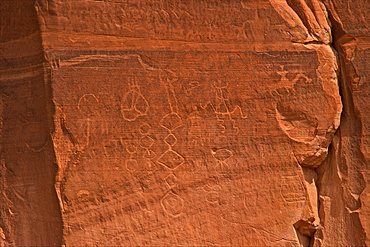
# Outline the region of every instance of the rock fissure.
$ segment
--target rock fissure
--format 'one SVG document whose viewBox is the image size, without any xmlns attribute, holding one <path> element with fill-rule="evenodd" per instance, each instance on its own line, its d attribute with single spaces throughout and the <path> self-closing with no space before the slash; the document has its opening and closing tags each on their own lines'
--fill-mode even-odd
<svg viewBox="0 0 370 247">
<path fill-rule="evenodd" d="M 339 23 L 335 21 L 329 9 L 326 9 L 328 16 L 328 21 L 330 22 L 331 32 L 330 43 L 326 44 L 319 40 L 303 42 L 303 44 L 308 44 L 329 45 L 333 50 L 338 65 L 337 74 L 337 78 L 339 89 L 339 95 L 340 95 L 343 107 L 339 124 L 337 130 L 334 134 L 334 136 L 340 135 L 340 128 L 344 121 L 354 121 L 349 119 L 349 116 L 358 116 L 354 113 L 353 100 L 352 102 L 349 86 L 346 84 L 344 76 L 345 70 L 343 67 L 343 57 L 344 55 L 341 46 L 345 34 Z M 334 137 L 328 147 L 327 157 L 318 167 L 310 168 L 311 167 L 306 168 L 315 173 L 315 178 L 313 179 L 317 196 L 317 207 L 313 208 L 317 213 L 318 220 L 313 217 L 306 219 L 302 219 L 296 222 L 294 225 L 298 235 L 300 243 L 304 246 L 320 246 L 325 243 L 324 240 L 323 231 L 324 219 L 325 219 L 320 201 L 322 200 L 322 196 L 320 194 L 320 186 L 317 181 L 322 172 L 319 168 L 333 155 L 337 155 L 331 145 L 339 145 L 339 143 L 334 143 Z M 303 169 L 304 175 L 308 175 L 307 170 Z M 346 40 L 350 40 L 349 36 Z"/>
<path fill-rule="evenodd" d="M 317 170 L 317 166 L 316 168 L 306 168 L 315 173 L 315 177 L 313 181 L 315 185 L 317 204 L 316 208 L 313 208 L 317 214 L 318 220 L 313 217 L 306 219 L 302 219 L 298 221 L 294 224 L 294 228 L 296 229 L 300 243 L 304 246 L 320 246 L 325 243 L 323 237 L 322 228 L 324 224 L 324 218 L 321 211 L 320 214 L 320 187 L 317 182 L 317 179 L 320 174 Z M 302 43 L 304 44 L 309 44 L 330 45 L 334 52 L 338 65 L 337 76 L 338 84 L 340 87 L 341 75 L 341 71 L 339 54 L 335 46 L 337 39 L 337 30 L 333 26 L 331 21 L 331 42 L 328 44 L 326 44 L 321 41 L 310 41 Z M 332 151 L 331 144 L 329 144 L 327 156 L 328 157 L 332 155 Z M 344 99 L 342 90 L 340 90 L 339 93 L 343 103 L 347 101 Z M 302 170 L 305 175 L 308 174 L 306 170 Z M 337 135 L 338 130 L 337 130 L 333 135 Z M 319 168 L 325 160 L 318 166 Z M 341 128 L 339 123 L 338 129 Z M 341 120 L 342 123 L 342 117 Z"/>
<path fill-rule="evenodd" d="M 359 140 L 358 136 L 361 135 L 361 121 L 358 117 L 359 115 L 354 106 L 352 95 L 353 87 L 357 84 L 360 79 L 356 73 L 351 72 L 355 70 L 350 60 L 346 58 L 348 55 L 342 47 L 347 43 L 355 39 L 346 34 L 339 20 L 335 19 L 332 11 L 334 10 L 327 8 L 331 25 L 331 29 L 332 39 L 331 46 L 335 53 L 338 65 L 338 78 L 339 92 L 343 107 L 339 126 L 329 147 L 327 158 L 322 163 L 319 167 L 315 169 L 318 177 L 317 185 L 319 213 L 322 229 L 320 242 L 324 244 L 332 240 L 326 241 L 324 240 L 334 236 L 328 236 L 329 232 L 325 227 L 328 227 L 327 216 L 334 207 L 342 207 L 344 218 L 344 222 L 348 236 L 344 237 L 348 242 L 357 246 L 365 246 L 365 234 L 356 210 L 361 209 L 361 203 L 359 196 L 363 190 L 363 187 L 354 198 L 351 194 L 346 176 L 351 168 L 351 163 L 354 161 L 360 163 L 360 167 L 365 165 L 365 160 L 358 146 Z M 345 136 L 349 137 L 349 142 L 353 142 L 351 149 L 353 153 L 349 155 L 355 160 L 347 161 L 342 158 L 343 152 L 342 142 L 347 142 Z M 356 206 L 354 211 L 348 210 L 348 201 L 355 201 Z M 364 183 L 361 176 L 357 176 L 357 183 Z M 329 188 L 330 184 L 335 188 L 332 190 L 339 194 L 333 194 Z M 328 209 L 328 204 L 333 204 L 332 209 Z M 338 224 L 343 225 L 343 223 Z"/>
</svg>

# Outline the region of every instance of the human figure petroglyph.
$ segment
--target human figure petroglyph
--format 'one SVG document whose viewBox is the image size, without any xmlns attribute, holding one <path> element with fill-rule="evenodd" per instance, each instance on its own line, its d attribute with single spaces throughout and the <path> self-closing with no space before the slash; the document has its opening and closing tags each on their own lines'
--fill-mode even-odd
<svg viewBox="0 0 370 247">
<path fill-rule="evenodd" d="M 277 83 L 269 85 L 268 91 L 273 94 L 276 94 L 282 96 L 285 94 L 294 94 L 296 91 L 295 86 L 296 88 L 297 83 L 303 80 L 304 83 L 308 84 L 312 82 L 312 79 L 306 76 L 304 73 L 300 72 L 295 75 L 294 79 L 290 80 L 287 76 L 289 72 L 283 67 L 285 66 L 280 66 L 280 71 L 275 72 L 282 77 L 280 79 Z"/>
<path fill-rule="evenodd" d="M 77 120 L 77 124 L 81 126 L 83 130 L 83 131 L 80 130 L 79 137 L 75 139 L 78 144 L 79 151 L 85 150 L 88 146 L 91 140 L 91 131 L 94 120 L 92 119 L 93 117 L 98 115 L 99 113 L 99 101 L 95 95 L 96 94 L 84 94 L 79 100 L 77 106 L 77 107 L 82 115 L 82 119 Z M 84 134 L 80 137 L 80 133 Z"/>
<path fill-rule="evenodd" d="M 216 116 L 221 125 L 223 129 L 223 130 L 220 132 L 225 133 L 227 128 L 225 124 L 226 121 L 231 121 L 232 129 L 234 129 L 238 134 L 239 130 L 239 129 L 236 125 L 236 121 L 233 119 L 232 114 L 235 109 L 230 110 L 231 107 L 229 97 L 229 93 L 227 88 L 228 86 L 228 82 L 224 79 L 220 79 L 216 78 L 213 85 L 216 89 L 216 102 L 215 110 Z"/>
</svg>

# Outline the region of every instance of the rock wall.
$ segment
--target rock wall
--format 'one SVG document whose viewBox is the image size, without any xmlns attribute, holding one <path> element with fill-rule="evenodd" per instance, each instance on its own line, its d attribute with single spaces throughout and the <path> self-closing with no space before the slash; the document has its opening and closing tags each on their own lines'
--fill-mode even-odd
<svg viewBox="0 0 370 247">
<path fill-rule="evenodd" d="M 0 126 L 1 196 L 0 243 L 4 246 L 30 245 L 103 246 L 184 246 L 369 246 L 369 158 L 370 154 L 368 112 L 370 101 L 368 77 L 369 35 L 367 1 L 273 0 L 191 0 L 187 1 L 173 0 L 113 0 L 107 1 L 65 0 L 7 1 L 1 2 L 1 83 Z"/>
<path fill-rule="evenodd" d="M 53 117 L 47 110 L 47 106 L 52 99 L 48 89 L 44 82 L 47 76 L 44 72 L 44 57 L 39 23 L 33 1 L 19 1 L 5 0 L 0 3 L 0 18 L 1 22 L 0 37 L 0 133 L 1 140 L 0 149 L 0 189 L 0 246 L 44 246 L 61 245 L 62 237 L 62 220 L 57 195 L 54 187 L 57 170 L 53 144 L 51 136 L 52 131 L 49 127 Z"/>
<path fill-rule="evenodd" d="M 319 175 L 318 181 L 320 205 L 320 217 L 324 230 L 324 237 L 329 246 L 338 243 L 344 246 L 369 246 L 370 215 L 369 208 L 369 175 L 370 153 L 369 136 L 370 126 L 369 112 L 370 99 L 369 74 L 368 70 L 370 57 L 369 42 L 370 31 L 368 22 L 370 11 L 365 2 L 357 1 L 328 1 L 326 4 L 329 10 L 333 33 L 334 43 L 338 58 L 340 71 L 339 82 L 343 105 L 343 110 L 340 127 L 336 134 L 331 146 L 330 155 L 317 170 Z"/>
</svg>

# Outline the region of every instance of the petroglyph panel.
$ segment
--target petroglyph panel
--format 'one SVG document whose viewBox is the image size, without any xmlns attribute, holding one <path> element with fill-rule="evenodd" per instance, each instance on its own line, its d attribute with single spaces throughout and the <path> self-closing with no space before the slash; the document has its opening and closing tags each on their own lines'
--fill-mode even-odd
<svg viewBox="0 0 370 247">
<path fill-rule="evenodd" d="M 65 140 L 64 147 L 57 147 L 59 156 L 69 158 L 60 164 L 65 166 L 59 191 L 63 196 L 64 221 L 67 228 L 74 227 L 72 231 L 66 231 L 67 242 L 72 245 L 78 243 L 89 232 L 94 231 L 94 236 L 89 242 L 105 242 L 107 233 L 96 233 L 96 225 L 104 224 L 119 241 L 125 240 L 129 244 L 154 244 L 163 243 L 174 244 L 179 240 L 181 244 L 207 243 L 213 234 L 202 228 L 198 229 L 200 235 L 195 235 L 188 225 L 208 224 L 221 231 L 222 224 L 238 232 L 242 228 L 250 234 L 272 232 L 287 226 L 271 215 L 266 215 L 276 200 L 284 204 L 284 209 L 279 210 L 279 218 L 296 219 L 307 205 L 304 189 L 298 175 L 300 169 L 294 156 L 286 153 L 300 152 L 292 148 L 292 142 L 304 145 L 321 145 L 312 141 L 321 138 L 334 120 L 321 117 L 328 112 L 327 108 L 312 109 L 311 105 L 332 104 L 334 95 L 330 95 L 323 89 L 324 80 L 320 70 L 322 65 L 317 61 L 318 55 L 315 50 L 304 48 L 284 52 L 212 51 L 195 49 L 186 52 L 172 51 L 111 51 L 95 51 L 93 55 L 86 50 L 68 51 L 75 57 L 66 57 L 64 52 L 53 52 L 54 56 L 60 57 L 60 66 L 54 73 L 52 80 L 56 104 L 65 123 L 65 130 L 58 130 L 54 138 Z M 294 232 L 288 226 L 285 237 L 294 242 Z M 167 235 L 164 222 L 170 225 L 176 238 Z M 254 174 L 263 171 L 267 175 L 262 183 Z M 217 239 L 228 242 L 228 232 L 222 232 Z M 312 62 L 312 66 L 302 66 L 302 58 Z M 263 238 L 278 241 L 279 236 L 271 235 Z M 149 229 L 158 229 L 149 236 Z M 265 222 L 276 222 L 266 227 Z M 157 243 L 154 236 L 161 236 Z M 74 87 L 73 93 L 66 88 Z M 216 228 L 216 222 L 223 222 Z M 334 106 L 331 114 L 336 114 Z M 72 143 L 73 137 L 78 145 Z"/>
<path fill-rule="evenodd" d="M 63 209 L 66 245 L 78 245 L 81 241 L 89 245 L 183 245 L 196 246 L 213 245 L 240 246 L 297 245 L 299 241 L 292 225 L 308 213 L 310 207 L 300 164 L 315 168 L 325 156 L 333 134 L 337 128 L 341 107 L 336 76 L 336 59 L 330 47 L 324 44 L 328 42 L 328 25 L 322 5 L 316 1 L 291 7 L 288 2 L 267 0 L 254 1 L 182 1 L 178 0 L 158 1 L 39 1 L 37 7 L 43 32 L 45 55 L 50 64 L 53 99 L 56 107 L 54 140 L 59 170 L 57 187 Z M 299 12 L 301 7 L 310 9 L 305 16 Z"/>
<path fill-rule="evenodd" d="M 275 4 L 267 0 L 254 0 L 250 1 L 242 0 L 222 1 L 224 0 L 208 1 L 204 0 L 194 1 L 169 0 L 131 1 L 66 1 L 54 0 L 50 1 L 40 0 L 38 4 L 38 9 L 41 13 L 42 18 L 48 24 L 43 27 L 47 30 L 57 30 L 85 32 L 108 35 L 165 40 L 185 40 L 195 42 L 266 42 L 288 40 L 308 41 L 309 32 L 303 25 L 296 13 L 292 10 L 298 20 L 298 24 L 293 24 L 293 34 L 288 33 L 292 28 L 292 24 L 286 21 Z M 266 24 L 261 28 L 261 23 Z"/>
<path fill-rule="evenodd" d="M 369 3 L 365 0 L 20 0 L 1 2 L 0 7 L 0 161 L 0 246 L 220 246 L 369 246 L 369 175 L 367 168 L 370 156 L 369 91 Z"/>
</svg>

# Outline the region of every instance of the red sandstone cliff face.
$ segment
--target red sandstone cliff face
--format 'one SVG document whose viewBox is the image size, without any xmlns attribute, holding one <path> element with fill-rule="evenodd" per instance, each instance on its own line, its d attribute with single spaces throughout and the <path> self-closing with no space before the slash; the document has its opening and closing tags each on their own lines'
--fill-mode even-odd
<svg viewBox="0 0 370 247">
<path fill-rule="evenodd" d="M 45 87 L 44 58 L 39 24 L 33 1 L 6 1 L 0 3 L 1 16 L 0 47 L 0 133 L 1 138 L 0 151 L 0 186 L 1 190 L 0 197 L 0 246 L 60 245 L 62 237 L 62 225 L 60 209 L 54 186 L 57 169 L 55 162 L 54 148 L 50 133 L 49 123 L 52 118 L 47 112 L 46 105 L 51 99 Z"/>
<path fill-rule="evenodd" d="M 370 54 L 369 45 L 369 11 L 368 4 L 360 1 L 326 1 L 333 28 L 334 46 L 337 51 L 340 71 L 339 82 L 343 105 L 343 110 L 340 127 L 336 134 L 331 147 L 330 155 L 317 170 L 319 175 L 320 218 L 324 229 L 325 240 L 335 246 L 337 242 L 344 246 L 370 246 L 369 233 L 370 228 L 369 219 L 369 166 L 370 162 L 369 135 L 369 109 L 370 101 L 369 94 L 370 90 L 368 81 L 370 76 L 368 71 Z M 367 7 L 361 7 L 364 3 Z"/>
<path fill-rule="evenodd" d="M 3 245 L 102 245 L 147 246 L 180 245 L 196 246 L 213 245 L 241 246 L 369 246 L 368 166 L 369 162 L 368 124 L 369 92 L 367 80 L 368 54 L 368 15 L 365 1 L 350 2 L 309 0 L 208 1 L 106 1 L 38 0 L 34 2 L 6 1 L 1 4 L 1 95 L 1 203 L 0 240 Z"/>
</svg>

